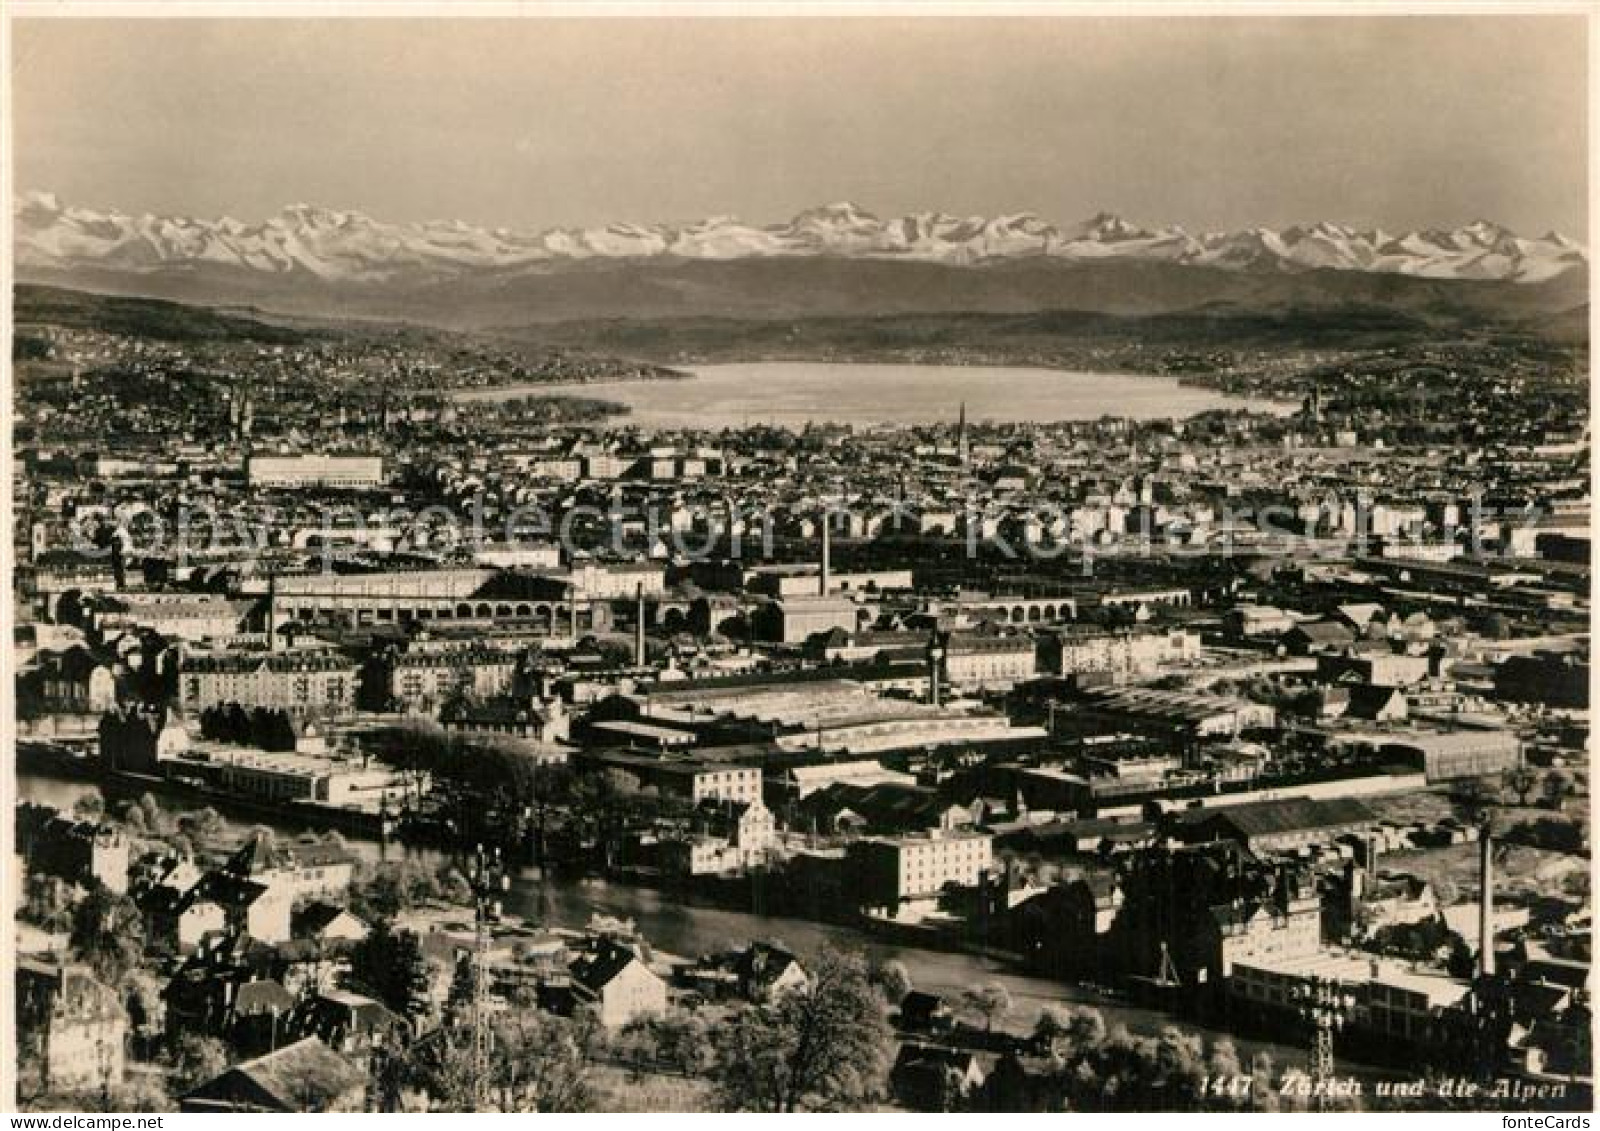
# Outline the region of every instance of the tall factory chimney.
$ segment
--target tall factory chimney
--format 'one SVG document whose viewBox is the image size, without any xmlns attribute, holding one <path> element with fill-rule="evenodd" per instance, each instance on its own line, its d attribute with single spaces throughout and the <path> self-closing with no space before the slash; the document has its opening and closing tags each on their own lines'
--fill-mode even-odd
<svg viewBox="0 0 1600 1131">
<path fill-rule="evenodd" d="M 268 588 L 265 619 L 268 653 L 277 652 L 276 621 L 277 608 L 276 603 L 276 576 L 275 571 L 268 574 Z"/>
<path fill-rule="evenodd" d="M 819 596 L 825 596 L 830 592 L 831 572 L 831 537 L 829 519 L 829 508 L 825 507 L 822 513 L 821 550 L 821 561 L 819 585 Z"/>
<path fill-rule="evenodd" d="M 947 642 L 944 636 L 936 629 L 930 637 L 926 650 L 926 658 L 928 669 L 929 703 L 936 708 L 942 706 L 943 690 L 944 663 L 947 652 Z"/>
<path fill-rule="evenodd" d="M 1493 911 L 1493 839 L 1489 820 L 1484 820 L 1480 826 L 1480 879 L 1479 938 L 1480 946 L 1478 966 L 1479 973 L 1486 976 L 1493 975 L 1495 970 Z"/>
<path fill-rule="evenodd" d="M 646 609 L 643 585 L 639 583 L 636 588 L 635 662 L 636 667 L 645 667 L 647 663 L 645 615 Z"/>
</svg>

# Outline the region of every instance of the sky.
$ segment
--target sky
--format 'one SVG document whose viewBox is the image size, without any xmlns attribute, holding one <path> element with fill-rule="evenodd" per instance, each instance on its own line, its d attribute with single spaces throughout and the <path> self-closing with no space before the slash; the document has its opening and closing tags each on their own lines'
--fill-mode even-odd
<svg viewBox="0 0 1600 1131">
<path fill-rule="evenodd" d="M 818 204 L 847 199 L 881 216 L 924 210 L 987 215 L 1028 211 L 1067 224 L 1106 209 L 1138 222 L 1210 230 L 1327 220 L 1392 229 L 1449 226 L 1484 217 L 1526 233 L 1586 234 L 1586 32 L 1581 17 L 1053 18 L 287 20 L 23 19 L 13 24 L 14 185 L 89 207 L 260 221 L 294 201 L 359 210 L 389 222 L 448 218 L 519 229 L 626 222 L 675 222 L 722 214 L 768 224 Z"/>
</svg>

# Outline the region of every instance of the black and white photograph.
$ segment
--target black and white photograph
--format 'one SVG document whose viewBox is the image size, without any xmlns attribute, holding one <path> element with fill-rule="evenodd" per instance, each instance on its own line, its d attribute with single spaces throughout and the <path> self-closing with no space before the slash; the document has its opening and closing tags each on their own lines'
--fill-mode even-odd
<svg viewBox="0 0 1600 1131">
<path fill-rule="evenodd" d="M 1475 1127 L 1586 1128 L 1592 1110 L 1590 67 L 1597 5 L 1146 5 L 21 3 L 1 12 L 7 515 L 4 738 L 0 1099 L 12 1126 L 141 1131 L 224 1114 L 459 1113 L 1072 1113 L 1115 1124 L 1131 1113 L 1479 1113 Z"/>
</svg>

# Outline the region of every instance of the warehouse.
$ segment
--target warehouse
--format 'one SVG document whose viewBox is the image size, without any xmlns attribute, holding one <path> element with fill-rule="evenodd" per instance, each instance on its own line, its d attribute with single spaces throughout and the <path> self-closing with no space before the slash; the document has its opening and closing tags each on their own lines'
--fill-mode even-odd
<svg viewBox="0 0 1600 1131">
<path fill-rule="evenodd" d="M 1189 810 L 1177 815 L 1174 832 L 1179 839 L 1191 844 L 1232 839 L 1256 853 L 1283 852 L 1328 843 L 1344 835 L 1365 833 L 1377 823 L 1376 815 L 1362 802 L 1346 798 L 1315 800 L 1307 798 L 1289 798 L 1281 800 L 1254 802 L 1213 810 Z"/>
<path fill-rule="evenodd" d="M 1414 765 L 1421 765 L 1429 783 L 1499 774 L 1521 763 L 1520 742 L 1512 731 L 1499 728 L 1442 732 L 1413 732 L 1384 745 L 1383 751 L 1398 755 Z"/>
</svg>

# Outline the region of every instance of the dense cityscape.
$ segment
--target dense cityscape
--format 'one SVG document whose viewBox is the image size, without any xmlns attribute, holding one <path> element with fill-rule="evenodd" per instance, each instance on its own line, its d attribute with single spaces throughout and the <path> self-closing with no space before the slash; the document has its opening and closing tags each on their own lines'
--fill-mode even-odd
<svg viewBox="0 0 1600 1131">
<path fill-rule="evenodd" d="M 958 402 L 942 424 L 640 431 L 592 380 L 684 378 L 672 368 L 438 331 L 402 340 L 160 304 L 24 289 L 18 293 L 16 479 L 20 1088 L 27 1105 L 186 1110 L 1076 1110 L 1584 1106 L 1589 1103 L 1588 444 L 1580 351 L 1539 344 L 1458 394 L 1449 432 L 1413 428 L 1379 376 L 1440 365 L 1437 350 L 1278 355 L 1272 405 L 1176 418 L 1021 424 L 971 420 Z M 827 1040 L 796 1048 L 795 1033 L 817 1024 Z"/>
<path fill-rule="evenodd" d="M 1342 11 L 1253 4 L 781 4 L 263 4 L 15 0 L 0 11 L 6 111 L 0 132 L 11 609 L 0 897 L 13 919 L 0 991 L 0 1106 L 57 1131 L 148 1131 L 198 1118 L 716 1113 L 1087 1117 L 1093 1126 L 1161 1113 L 1407 1115 L 1498 1120 L 1504 1129 L 1583 1130 L 1594 1107 L 1590 723 L 1592 580 L 1590 6 L 1458 10 L 1377 0 Z"/>
</svg>

